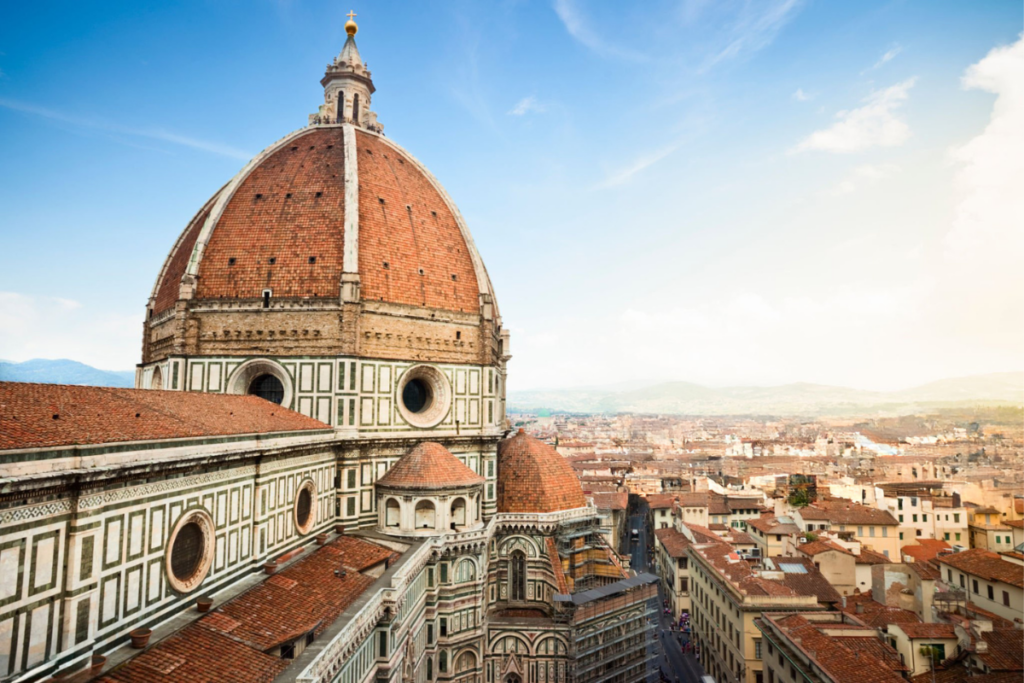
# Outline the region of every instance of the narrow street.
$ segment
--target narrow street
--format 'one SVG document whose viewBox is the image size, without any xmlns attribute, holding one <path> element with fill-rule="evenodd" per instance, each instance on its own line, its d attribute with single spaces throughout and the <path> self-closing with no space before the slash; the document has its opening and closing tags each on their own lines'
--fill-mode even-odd
<svg viewBox="0 0 1024 683">
<path fill-rule="evenodd" d="M 655 651 L 658 656 L 651 665 L 648 677 L 649 681 L 667 680 L 672 682 L 701 683 L 701 678 L 704 674 L 702 667 L 692 653 L 682 653 L 682 644 L 688 642 L 688 635 L 671 630 L 672 616 L 659 609 Z M 654 558 L 649 555 L 654 543 L 652 530 L 648 528 L 647 519 L 648 506 L 642 498 L 637 508 L 630 517 L 626 537 L 623 541 L 623 553 L 628 552 L 631 558 L 631 566 L 638 572 L 658 573 Z M 665 597 L 659 584 L 659 594 L 664 604 Z M 636 541 L 632 541 L 634 529 L 638 532 Z"/>
</svg>

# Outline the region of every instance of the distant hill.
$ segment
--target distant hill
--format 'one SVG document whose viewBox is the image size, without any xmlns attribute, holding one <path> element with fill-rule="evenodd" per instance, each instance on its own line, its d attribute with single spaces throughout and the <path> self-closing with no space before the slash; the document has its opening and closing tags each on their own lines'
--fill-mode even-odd
<svg viewBox="0 0 1024 683">
<path fill-rule="evenodd" d="M 33 359 L 19 363 L 0 360 L 0 381 L 10 381 L 55 384 L 88 385 L 130 388 L 134 386 L 135 371 L 108 371 L 97 369 L 79 362 L 65 359 L 52 360 L 48 359 Z"/>
<path fill-rule="evenodd" d="M 1009 372 L 942 380 L 909 389 L 892 392 L 874 392 L 834 386 L 800 383 L 769 387 L 732 387 L 715 389 L 687 382 L 667 382 L 630 390 L 590 389 L 509 392 L 509 405 L 512 410 L 529 411 L 541 409 L 569 412 L 619 412 L 706 415 L 844 415 L 876 411 L 903 414 L 967 403 L 1024 405 L 1024 372 Z"/>
</svg>

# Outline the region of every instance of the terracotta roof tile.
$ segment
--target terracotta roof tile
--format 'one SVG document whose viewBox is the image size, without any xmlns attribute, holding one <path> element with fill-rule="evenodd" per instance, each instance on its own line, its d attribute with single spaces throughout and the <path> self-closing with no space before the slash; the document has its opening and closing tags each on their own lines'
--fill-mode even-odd
<svg viewBox="0 0 1024 683">
<path fill-rule="evenodd" d="M 692 544 L 684 534 L 672 528 L 655 529 L 655 535 L 665 548 L 669 555 L 674 558 L 678 558 L 685 557 L 687 548 Z"/>
<path fill-rule="evenodd" d="M 186 438 L 329 429 L 325 424 L 254 396 L 211 394 L 191 392 L 127 389 L 102 387 L 0 382 L 0 449 L 33 448 Z"/>
<path fill-rule="evenodd" d="M 375 581 L 372 577 L 359 572 L 394 557 L 394 551 L 357 538 L 342 536 L 235 598 L 179 632 L 153 645 L 146 651 L 105 675 L 101 680 L 105 683 L 198 683 L 202 682 L 259 683 L 272 681 L 290 662 L 264 653 L 310 632 L 321 633 Z M 341 567 L 348 571 L 344 577 L 336 576 L 334 572 Z"/>
<path fill-rule="evenodd" d="M 551 512 L 585 507 L 587 502 L 579 482 L 568 462 L 550 446 L 526 434 L 521 428 L 516 435 L 501 442 L 499 446 L 499 475 L 497 488 L 498 512 L 521 512 L 530 513 Z"/>
<path fill-rule="evenodd" d="M 980 637 L 987 645 L 987 652 L 977 654 L 984 664 L 994 671 L 1008 671 L 1019 672 L 1024 670 L 1024 632 L 1017 628 L 999 629 L 988 632 L 981 632 Z M 1017 674 L 1019 681 L 1021 674 Z"/>
<path fill-rule="evenodd" d="M 474 472 L 442 445 L 434 442 L 421 442 L 414 447 L 404 456 L 397 461 L 377 483 L 383 486 L 406 489 L 438 489 L 470 486 L 484 483 L 485 479 Z"/>
<path fill-rule="evenodd" d="M 1016 587 L 1024 587 L 1024 566 L 1005 560 L 996 553 L 981 548 L 974 548 L 962 552 L 945 555 L 936 558 L 936 562 L 991 581 L 1000 581 Z"/>
<path fill-rule="evenodd" d="M 942 622 L 936 623 L 916 623 L 896 624 L 909 638 L 914 639 L 930 638 L 941 639 L 953 639 L 957 638 L 954 625 L 950 623 Z"/>
<path fill-rule="evenodd" d="M 837 552 L 851 556 L 853 556 L 852 552 L 830 541 L 815 541 L 797 545 L 796 549 L 800 552 L 810 557 L 826 552 Z"/>
</svg>

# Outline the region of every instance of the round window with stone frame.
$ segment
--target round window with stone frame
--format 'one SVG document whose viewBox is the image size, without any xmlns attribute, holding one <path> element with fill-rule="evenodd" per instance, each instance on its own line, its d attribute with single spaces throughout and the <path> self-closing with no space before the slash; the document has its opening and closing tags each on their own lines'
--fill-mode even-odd
<svg viewBox="0 0 1024 683">
<path fill-rule="evenodd" d="M 165 553 L 165 569 L 169 585 L 178 593 L 188 593 L 197 588 L 207 576 L 213 560 L 215 545 L 215 526 L 211 517 L 204 509 L 196 508 L 185 512 L 175 525 L 169 537 Z"/>
<path fill-rule="evenodd" d="M 451 405 L 451 389 L 447 376 L 436 367 L 429 365 L 417 365 L 409 368 L 403 373 L 396 387 L 396 403 L 403 418 L 410 426 L 421 428 L 430 428 L 435 426 L 447 416 Z"/>
<path fill-rule="evenodd" d="M 296 493 L 293 510 L 293 519 L 298 533 L 304 535 L 309 533 L 314 528 L 316 513 L 316 490 L 314 482 L 310 479 L 306 479 L 300 485 Z"/>
</svg>

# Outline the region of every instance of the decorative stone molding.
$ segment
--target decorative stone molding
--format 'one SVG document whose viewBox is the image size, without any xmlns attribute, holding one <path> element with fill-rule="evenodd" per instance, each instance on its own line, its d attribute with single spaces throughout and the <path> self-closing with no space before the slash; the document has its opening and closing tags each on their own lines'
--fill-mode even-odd
<svg viewBox="0 0 1024 683">
<path fill-rule="evenodd" d="M 185 512 L 179 519 L 170 535 L 166 546 L 165 557 L 165 571 L 169 585 L 176 591 L 180 593 L 188 593 L 196 589 L 206 577 L 213 561 L 215 549 L 215 524 L 209 513 L 203 508 L 194 508 Z M 172 566 L 173 549 L 180 532 L 189 524 L 196 524 L 202 534 L 203 543 L 202 552 L 195 570 L 190 577 L 180 577 L 176 576 Z"/>
<path fill-rule="evenodd" d="M 294 387 L 291 377 L 279 363 L 266 359 L 259 358 L 246 361 L 234 369 L 227 382 L 227 394 L 247 394 L 252 381 L 260 375 L 269 374 L 280 380 L 284 388 L 284 393 L 281 405 L 290 408 L 294 394 Z"/>
<path fill-rule="evenodd" d="M 317 496 L 317 492 L 315 484 L 312 479 L 308 478 L 301 482 L 296 491 L 293 507 L 293 519 L 297 532 L 301 535 L 305 535 L 309 533 L 315 525 L 316 520 Z M 299 508 L 300 500 L 304 491 L 308 491 L 310 504 L 307 517 L 305 521 L 300 520 L 300 512 Z"/>
<path fill-rule="evenodd" d="M 410 367 L 401 375 L 395 390 L 395 402 L 404 420 L 412 426 L 425 429 L 434 427 L 444 419 L 451 408 L 452 400 L 452 389 L 446 375 L 433 365 L 420 364 Z M 404 404 L 403 393 L 408 384 L 417 379 L 426 386 L 429 392 L 428 403 L 420 412 L 413 412 Z"/>
</svg>

